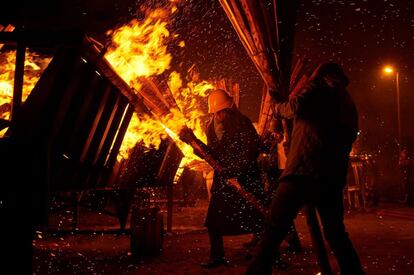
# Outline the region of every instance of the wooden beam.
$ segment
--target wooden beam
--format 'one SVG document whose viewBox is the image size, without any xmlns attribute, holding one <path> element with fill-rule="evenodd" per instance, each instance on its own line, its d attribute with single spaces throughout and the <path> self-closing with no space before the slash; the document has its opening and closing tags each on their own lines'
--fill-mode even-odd
<svg viewBox="0 0 414 275">
<path fill-rule="evenodd" d="M 16 45 L 22 43 L 29 47 L 42 47 L 46 48 L 65 47 L 69 47 L 80 46 L 85 43 L 85 36 L 82 32 L 78 31 L 61 31 L 57 32 L 47 31 L 14 31 L 12 32 L 0 32 L 0 43 L 11 45 Z"/>
<path fill-rule="evenodd" d="M 83 55 L 85 59 L 95 65 L 100 73 L 106 77 L 129 101 L 134 107 L 135 112 L 140 113 L 149 113 L 149 109 L 145 106 L 143 97 L 135 92 L 114 70 L 108 61 L 102 57 L 100 53 L 96 48 L 91 46 L 84 47 Z"/>
<path fill-rule="evenodd" d="M 91 144 L 100 120 L 109 96 L 111 88 L 112 88 L 110 84 L 105 88 L 104 95 L 100 104 L 99 109 L 95 117 L 95 119 L 91 128 L 90 129 L 88 137 L 83 147 L 82 154 L 81 152 L 80 162 L 82 162 L 86 161 L 86 158 Z"/>
<path fill-rule="evenodd" d="M 0 32 L 11 32 L 16 28 L 13 25 L 9 24 L 5 27 L 0 24 Z M 3 48 L 4 44 L 1 44 L 0 42 L 0 51 Z"/>
<path fill-rule="evenodd" d="M 96 152 L 92 162 L 93 164 L 97 164 L 98 160 L 101 155 L 102 148 L 103 148 L 105 143 L 107 139 L 108 134 L 112 126 L 114 119 L 119 107 L 121 98 L 118 96 L 110 114 L 110 115 L 106 123 L 106 125 L 102 135 Z"/>
<path fill-rule="evenodd" d="M 14 123 L 15 122 L 20 110 L 22 102 L 22 98 L 24 78 L 24 68 L 25 58 L 26 46 L 22 44 L 18 44 L 16 51 L 16 55 L 15 70 L 14 79 L 13 100 L 11 118 L 12 123 Z"/>
<path fill-rule="evenodd" d="M 107 159 L 105 163 L 105 166 L 109 167 L 113 167 L 116 161 L 116 159 L 123 141 L 126 132 L 133 114 L 133 107 L 130 105 L 128 105 L 123 116 L 120 126 L 116 134 L 115 140 Z"/>
</svg>

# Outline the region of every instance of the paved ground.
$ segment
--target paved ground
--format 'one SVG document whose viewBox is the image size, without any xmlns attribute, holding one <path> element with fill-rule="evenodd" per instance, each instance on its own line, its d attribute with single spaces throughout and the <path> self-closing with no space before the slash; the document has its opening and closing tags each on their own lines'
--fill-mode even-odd
<svg viewBox="0 0 414 275">
<path fill-rule="evenodd" d="M 163 254 L 159 257 L 140 262 L 133 259 L 129 252 L 129 236 L 104 233 L 76 234 L 58 234 L 39 232 L 38 236 L 34 243 L 34 274 L 242 274 L 248 262 L 246 252 L 241 245 L 250 239 L 249 235 L 225 238 L 225 247 L 227 256 L 231 262 L 230 267 L 221 267 L 214 270 L 205 271 L 199 267 L 198 263 L 208 258 L 209 249 L 208 240 L 205 229 L 201 227 L 206 209 L 206 202 L 201 202 L 195 207 L 184 208 L 175 211 L 174 224 L 174 234 L 169 234 L 165 237 Z M 346 215 L 346 222 L 349 232 L 360 255 L 364 267 L 368 274 L 394 274 L 409 275 L 414 274 L 414 220 L 398 217 L 386 216 L 372 211 L 371 213 L 351 213 Z M 274 274 L 317 274 L 318 270 L 303 217 L 299 216 L 296 222 L 304 248 L 303 252 L 293 255 L 284 253 L 284 258 L 290 265 L 288 269 L 283 272 L 274 269 Z M 93 213 L 81 212 L 81 217 L 80 229 L 89 229 L 108 230 L 116 227 L 116 220 L 103 215 Z M 61 216 L 52 218 L 52 224 L 58 225 L 58 219 L 63 229 L 65 226 L 65 219 Z M 334 257 L 330 255 L 333 268 L 337 271 Z M 414 209 L 404 208 L 405 213 L 414 213 Z"/>
</svg>

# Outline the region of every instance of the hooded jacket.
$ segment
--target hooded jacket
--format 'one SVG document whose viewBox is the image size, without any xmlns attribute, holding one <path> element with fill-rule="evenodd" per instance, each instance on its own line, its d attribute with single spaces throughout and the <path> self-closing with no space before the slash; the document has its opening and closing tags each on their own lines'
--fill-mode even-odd
<svg viewBox="0 0 414 275">
<path fill-rule="evenodd" d="M 310 83 L 302 92 L 286 101 L 276 102 L 274 109 L 275 115 L 282 118 L 293 119 L 293 128 L 291 142 L 287 158 L 286 168 L 281 176 L 281 179 L 293 176 L 306 176 L 324 182 L 337 182 L 343 186 L 346 182 L 347 167 L 352 144 L 356 138 L 358 129 L 358 114 L 354 103 L 346 88 L 348 81 L 344 74 L 340 77 L 341 83 L 335 87 L 329 87 L 323 83 L 322 77 L 330 72 L 319 70 L 311 79 Z"/>
</svg>

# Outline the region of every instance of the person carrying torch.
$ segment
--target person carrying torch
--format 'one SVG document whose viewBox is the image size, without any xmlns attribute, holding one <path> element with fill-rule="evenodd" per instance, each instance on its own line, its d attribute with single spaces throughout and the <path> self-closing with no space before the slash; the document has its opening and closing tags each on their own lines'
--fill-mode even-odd
<svg viewBox="0 0 414 275">
<path fill-rule="evenodd" d="M 208 231 L 210 243 L 210 260 L 200 265 L 205 268 L 212 268 L 222 265 L 227 265 L 229 261 L 224 257 L 223 236 L 244 234 L 261 232 L 264 224 L 264 215 L 255 207 L 244 197 L 240 195 L 240 191 L 246 195 L 251 196 L 259 202 L 263 202 L 265 195 L 260 178 L 260 172 L 257 161 L 260 147 L 260 139 L 250 119 L 240 113 L 233 103 L 233 99 L 222 88 L 212 91 L 208 99 L 208 112 L 214 115 L 207 127 L 207 146 L 201 144 L 203 150 L 195 150 L 195 153 L 206 152 L 208 156 L 200 156 L 212 164 L 213 162 L 214 177 L 211 189 L 211 197 L 205 222 Z M 195 138 L 192 131 L 180 131 L 180 138 L 187 143 L 194 142 Z M 240 186 L 239 191 L 229 184 L 229 181 L 236 181 Z M 208 161 L 209 156 L 215 161 Z"/>
</svg>

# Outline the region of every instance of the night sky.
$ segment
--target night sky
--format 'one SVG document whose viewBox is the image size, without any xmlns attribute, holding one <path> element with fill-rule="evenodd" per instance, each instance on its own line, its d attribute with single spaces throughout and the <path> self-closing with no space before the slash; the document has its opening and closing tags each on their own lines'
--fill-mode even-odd
<svg viewBox="0 0 414 275">
<path fill-rule="evenodd" d="M 357 104 L 361 117 L 361 142 L 364 149 L 376 152 L 395 147 L 396 127 L 396 108 L 395 83 L 392 77 L 384 77 L 381 73 L 381 69 L 384 64 L 392 64 L 399 70 L 401 79 L 402 122 L 404 140 L 413 140 L 414 132 L 410 127 L 414 111 L 411 106 L 414 101 L 413 85 L 414 65 L 414 1 L 396 0 L 362 0 L 354 1 L 326 0 L 302 1 L 298 15 L 295 45 L 295 56 L 306 56 L 314 64 L 329 60 L 341 63 L 350 77 L 351 83 L 349 89 Z M 193 63 L 198 67 L 203 78 L 220 77 L 232 78 L 241 84 L 241 110 L 256 121 L 260 104 L 260 95 L 263 83 L 254 66 L 247 55 L 225 14 L 217 0 L 190 0 L 182 2 L 170 28 L 171 32 L 179 34 L 187 45 L 183 50 L 172 45 L 170 49 L 174 56 L 172 68 L 184 73 Z M 0 23 L 13 23 L 21 28 L 30 29 L 66 29 L 79 28 L 100 40 L 105 40 L 105 31 L 127 22 L 135 16 L 140 17 L 138 7 L 144 3 L 149 6 L 161 5 L 159 1 L 103 0 L 68 0 L 64 1 L 29 1 L 25 2 L 13 1 L 14 6 L 0 11 Z"/>
</svg>

